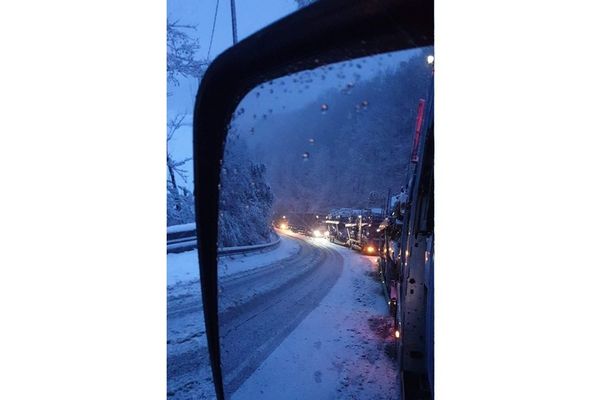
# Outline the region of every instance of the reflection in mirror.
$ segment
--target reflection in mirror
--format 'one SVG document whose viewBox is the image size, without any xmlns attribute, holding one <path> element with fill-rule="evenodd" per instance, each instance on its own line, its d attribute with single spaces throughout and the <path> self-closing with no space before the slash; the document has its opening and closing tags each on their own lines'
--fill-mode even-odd
<svg viewBox="0 0 600 400">
<path fill-rule="evenodd" d="M 222 366 L 227 399 L 398 398 L 401 390 L 399 320 L 395 295 L 396 287 L 382 276 L 380 259 L 399 265 L 398 243 L 402 232 L 402 220 L 407 208 L 407 187 L 416 122 L 423 119 L 424 105 L 432 93 L 432 48 L 428 48 L 378 55 L 325 66 L 266 82 L 250 91 L 239 105 L 230 124 L 221 173 L 219 224 L 219 312 Z"/>
</svg>

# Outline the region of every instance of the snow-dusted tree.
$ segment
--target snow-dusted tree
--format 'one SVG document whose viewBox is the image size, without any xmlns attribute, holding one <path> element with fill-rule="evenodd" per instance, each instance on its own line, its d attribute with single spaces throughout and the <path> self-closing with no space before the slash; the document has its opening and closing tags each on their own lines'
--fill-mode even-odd
<svg viewBox="0 0 600 400">
<path fill-rule="evenodd" d="M 187 33 L 191 30 L 196 30 L 195 26 L 179 24 L 178 21 L 173 21 L 167 20 L 167 76 L 168 82 L 176 86 L 180 85 L 179 84 L 178 76 L 200 79 L 209 63 L 206 59 L 199 60 L 196 56 L 200 47 L 198 38 L 193 38 Z"/>
<path fill-rule="evenodd" d="M 224 162 L 221 174 L 221 186 L 219 208 L 219 246 L 224 247 L 257 244 L 270 241 L 270 223 L 272 216 L 273 195 L 265 180 L 266 169 L 264 165 L 254 163 L 250 160 L 247 146 L 243 139 L 237 137 L 234 133 L 230 133 L 225 150 Z"/>
<path fill-rule="evenodd" d="M 168 144 L 183 122 L 185 115 L 177 115 L 168 122 L 167 133 L 167 170 L 168 174 L 167 183 L 167 226 L 186 223 L 194 222 L 194 200 L 193 195 L 185 186 L 177 185 L 178 178 L 185 183 L 187 183 L 187 177 L 185 171 L 181 168 L 185 163 L 190 161 L 193 158 L 188 158 L 179 161 L 175 161 L 168 149 Z"/>
<path fill-rule="evenodd" d="M 179 77 L 200 79 L 208 65 L 208 60 L 199 60 L 196 56 L 200 47 L 198 39 L 190 36 L 188 32 L 195 30 L 194 26 L 180 24 L 176 21 L 167 20 L 167 82 L 174 86 L 179 86 Z M 177 185 L 179 179 L 185 183 L 187 182 L 187 176 L 182 166 L 192 158 L 176 161 L 169 150 L 169 144 L 174 135 L 180 128 L 185 115 L 178 115 L 168 121 L 167 130 L 167 225 L 181 224 L 194 221 L 194 201 L 193 194 L 184 186 Z"/>
</svg>

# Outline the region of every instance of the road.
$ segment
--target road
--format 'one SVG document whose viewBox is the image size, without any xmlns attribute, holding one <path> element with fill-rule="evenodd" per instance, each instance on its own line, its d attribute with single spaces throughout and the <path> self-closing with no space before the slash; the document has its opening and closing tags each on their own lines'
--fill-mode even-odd
<svg viewBox="0 0 600 400">
<path fill-rule="evenodd" d="M 295 238 L 300 246 L 299 253 L 261 268 L 243 272 L 220 279 L 220 328 L 224 382 L 227 398 L 237 391 L 313 310 L 318 307 L 338 281 L 349 258 L 355 259 L 364 258 L 355 253 L 323 241 Z M 202 307 L 200 299 L 198 282 L 194 281 L 170 289 L 168 300 L 168 322 L 170 330 L 168 348 L 168 394 L 170 399 L 214 398 L 210 391 L 211 378 L 208 357 L 205 347 L 204 327 L 193 329 L 202 318 Z M 370 291 L 379 290 L 374 279 L 368 279 Z M 346 289 L 352 301 L 356 295 Z M 366 319 L 363 324 L 368 325 Z"/>
</svg>

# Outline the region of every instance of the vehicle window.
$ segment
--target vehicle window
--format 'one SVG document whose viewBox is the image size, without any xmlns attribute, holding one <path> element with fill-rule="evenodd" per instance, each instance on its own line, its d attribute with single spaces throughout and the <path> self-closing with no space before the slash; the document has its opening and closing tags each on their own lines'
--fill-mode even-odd
<svg viewBox="0 0 600 400">
<path fill-rule="evenodd" d="M 389 399 L 399 397 L 399 311 L 394 298 L 400 260 L 398 246 L 402 233 L 402 221 L 408 210 L 409 176 L 416 132 L 421 128 L 432 92 L 432 48 L 423 48 L 356 59 L 304 71 L 259 84 L 240 102 L 231 121 L 222 164 L 219 209 L 219 314 L 222 366 L 225 392 L 228 399 L 331 398 Z M 388 260 L 391 267 L 382 270 L 382 260 Z"/>
</svg>

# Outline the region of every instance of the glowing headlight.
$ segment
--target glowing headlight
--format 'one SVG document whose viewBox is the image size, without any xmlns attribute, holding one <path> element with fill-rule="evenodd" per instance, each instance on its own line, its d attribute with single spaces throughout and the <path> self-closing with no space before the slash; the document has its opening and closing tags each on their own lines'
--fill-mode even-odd
<svg viewBox="0 0 600 400">
<path fill-rule="evenodd" d="M 375 250 L 373 246 L 368 246 L 367 248 L 367 252 L 369 253 L 373 253 Z"/>
<path fill-rule="evenodd" d="M 288 228 L 287 224 L 283 223 L 282 222 L 279 226 L 280 229 L 286 229 Z"/>
<path fill-rule="evenodd" d="M 396 338 L 400 338 L 400 334 L 399 330 L 396 330 L 395 332 L 395 336 Z"/>
<path fill-rule="evenodd" d="M 313 233 L 314 236 L 317 237 L 322 237 L 322 233 L 318 230 L 314 230 Z"/>
</svg>

